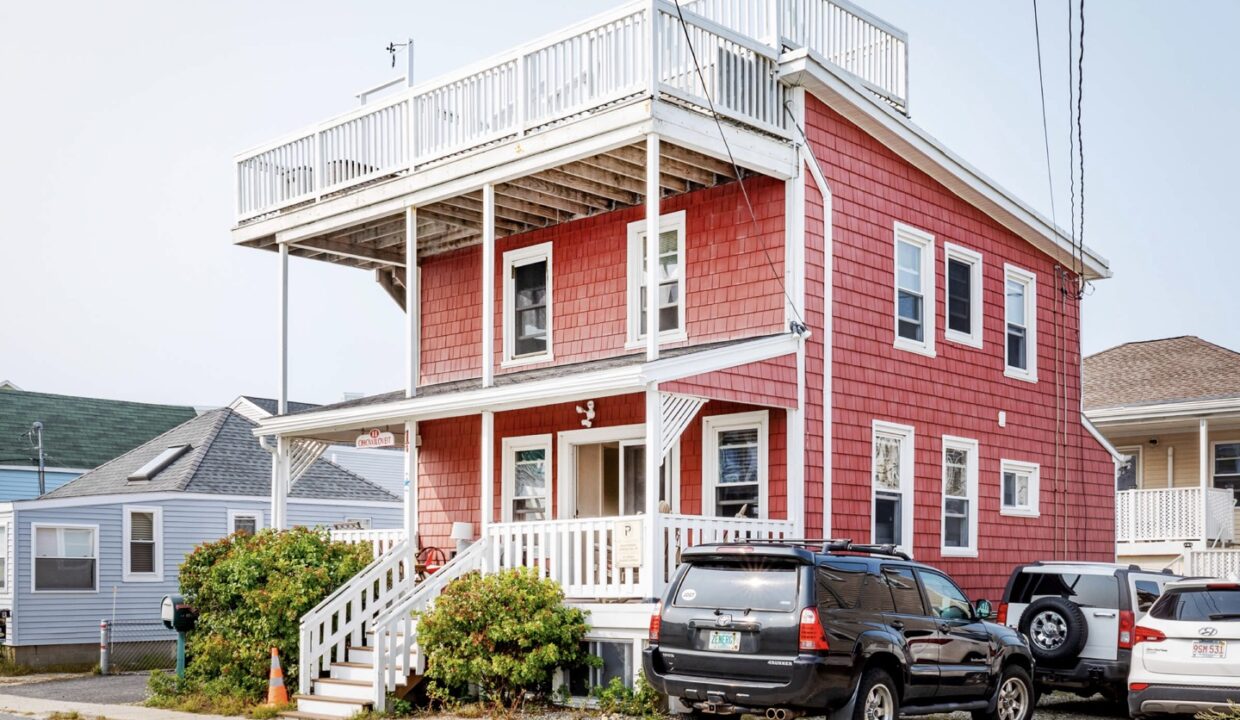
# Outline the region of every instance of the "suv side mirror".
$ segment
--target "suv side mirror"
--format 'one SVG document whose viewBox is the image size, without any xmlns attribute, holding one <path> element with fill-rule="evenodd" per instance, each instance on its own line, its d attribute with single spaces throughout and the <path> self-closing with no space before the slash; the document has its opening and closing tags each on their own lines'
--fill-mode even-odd
<svg viewBox="0 0 1240 720">
<path fill-rule="evenodd" d="M 991 603 L 985 599 L 981 599 L 976 602 L 975 607 L 975 613 L 978 618 L 982 620 L 989 620 L 992 616 L 992 610 Z"/>
</svg>

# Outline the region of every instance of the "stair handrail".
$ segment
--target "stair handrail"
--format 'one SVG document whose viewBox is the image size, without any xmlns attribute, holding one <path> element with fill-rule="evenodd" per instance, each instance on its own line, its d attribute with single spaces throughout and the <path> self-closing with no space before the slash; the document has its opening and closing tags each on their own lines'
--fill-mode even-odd
<svg viewBox="0 0 1240 720">
<path fill-rule="evenodd" d="M 394 691 L 405 677 L 400 672 L 402 668 L 406 675 L 413 671 L 420 675 L 424 669 L 424 657 L 416 648 L 416 619 L 413 612 L 424 611 L 449 583 L 473 571 L 483 569 L 488 541 L 484 536 L 464 549 L 420 583 L 400 601 L 391 605 L 377 616 L 372 624 L 373 631 L 374 707 L 377 711 L 386 711 L 386 698 L 389 691 Z"/>
<path fill-rule="evenodd" d="M 332 650 L 336 650 L 336 662 L 344 661 L 348 645 L 363 645 L 368 627 L 385 608 L 407 596 L 416 586 L 416 575 L 413 558 L 407 538 L 395 544 L 330 594 L 300 619 L 299 678 L 298 684 L 300 694 L 309 694 L 314 679 L 331 668 Z"/>
</svg>

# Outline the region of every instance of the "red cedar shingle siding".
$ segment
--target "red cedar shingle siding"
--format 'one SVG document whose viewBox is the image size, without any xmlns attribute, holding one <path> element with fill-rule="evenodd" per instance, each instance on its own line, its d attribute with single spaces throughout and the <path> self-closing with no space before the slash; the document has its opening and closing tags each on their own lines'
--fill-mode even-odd
<svg viewBox="0 0 1240 720">
<path fill-rule="evenodd" d="M 795 354 L 694 376 L 661 384 L 660 391 L 693 395 L 707 398 L 783 408 L 792 408 L 796 406 L 797 386 Z"/>
<path fill-rule="evenodd" d="M 784 329 L 783 296 L 777 276 L 782 278 L 784 251 L 784 183 L 769 178 L 755 177 L 745 181 L 758 223 L 751 221 L 736 182 L 663 200 L 663 214 L 686 210 L 685 284 L 686 298 L 686 330 L 691 344 L 778 333 Z M 565 364 L 625 353 L 627 305 L 627 230 L 629 223 L 643 219 L 644 209 L 635 207 L 496 240 L 495 361 L 497 374 L 503 350 L 503 252 L 549 241 L 553 243 L 553 352 L 555 364 Z M 421 353 L 423 383 L 428 384 L 480 375 L 481 250 L 475 246 L 421 261 L 423 319 Z"/>
<path fill-rule="evenodd" d="M 880 419 L 915 426 L 915 555 L 946 569 L 978 596 L 998 597 L 1012 567 L 1019 562 L 1057 558 L 1056 547 L 1068 537 L 1069 558 L 1108 561 L 1114 558 L 1113 466 L 1108 455 L 1084 429 L 1079 418 L 1079 336 L 1075 309 L 1062 317 L 1067 360 L 1061 374 L 1066 383 L 1066 440 L 1059 450 L 1070 458 L 1062 478 L 1055 471 L 1056 382 L 1054 261 L 984 215 L 812 97 L 807 102 L 807 133 L 833 193 L 834 262 L 833 535 L 869 540 L 871 510 L 871 420 Z M 900 220 L 935 235 L 937 358 L 893 349 L 893 225 Z M 945 433 L 973 438 L 980 442 L 980 559 L 940 559 L 941 439 Z M 943 243 L 950 241 L 984 254 L 984 348 L 980 350 L 946 341 L 943 336 L 944 296 Z M 1003 265 L 1006 261 L 1038 274 L 1038 382 L 1032 385 L 1003 375 Z M 1041 463 L 1041 516 L 1033 520 L 999 515 L 999 459 Z M 1007 412 L 1007 428 L 996 424 L 999 410 Z M 1066 493 L 1054 492 L 1066 481 Z"/>
</svg>

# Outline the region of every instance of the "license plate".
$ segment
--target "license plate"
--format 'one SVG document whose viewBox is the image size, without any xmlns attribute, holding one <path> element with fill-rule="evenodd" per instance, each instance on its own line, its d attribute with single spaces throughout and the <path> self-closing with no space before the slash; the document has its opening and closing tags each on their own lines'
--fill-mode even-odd
<svg viewBox="0 0 1240 720">
<path fill-rule="evenodd" d="M 739 650 L 740 640 L 740 636 L 739 632 L 731 631 L 711 631 L 708 640 L 708 649 L 712 651 L 720 651 L 735 652 Z"/>
<path fill-rule="evenodd" d="M 1194 641 L 1192 647 L 1192 658 L 1221 659 L 1225 658 L 1227 645 L 1225 641 Z"/>
</svg>

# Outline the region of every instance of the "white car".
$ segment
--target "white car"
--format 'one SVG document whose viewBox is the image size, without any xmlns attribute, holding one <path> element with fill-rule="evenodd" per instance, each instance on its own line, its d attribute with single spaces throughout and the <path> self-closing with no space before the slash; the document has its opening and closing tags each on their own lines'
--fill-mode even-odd
<svg viewBox="0 0 1240 720">
<path fill-rule="evenodd" d="M 1128 702 L 1132 718 L 1164 713 L 1192 714 L 1211 709 L 1226 710 L 1229 701 L 1240 703 L 1240 581 L 1194 579 L 1167 583 L 1161 596 L 1135 627 L 1133 655 L 1130 668 Z"/>
</svg>

